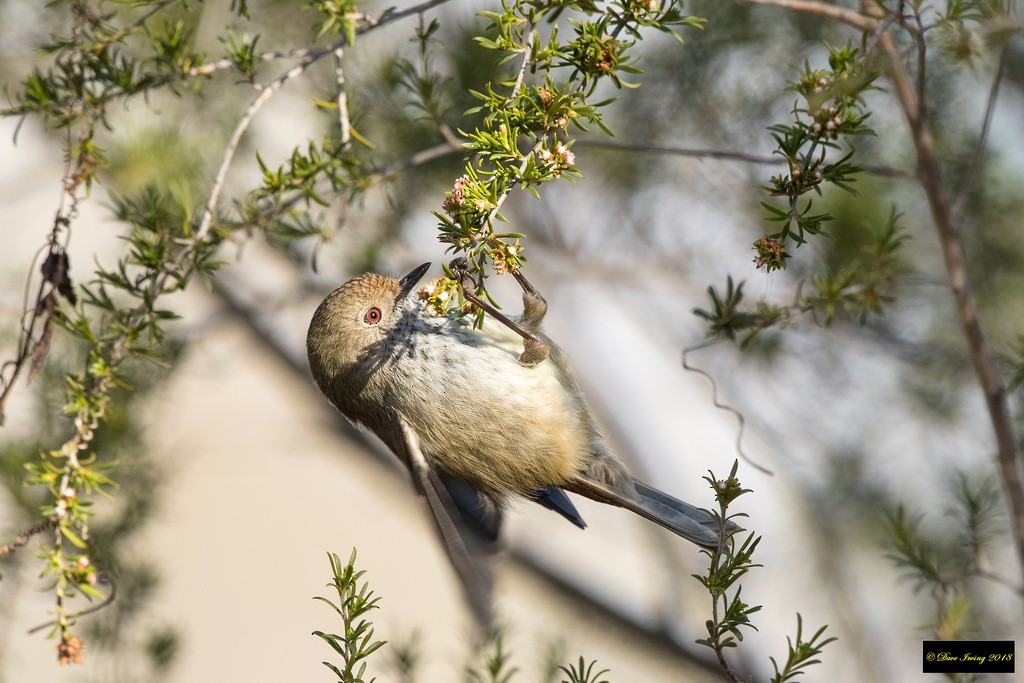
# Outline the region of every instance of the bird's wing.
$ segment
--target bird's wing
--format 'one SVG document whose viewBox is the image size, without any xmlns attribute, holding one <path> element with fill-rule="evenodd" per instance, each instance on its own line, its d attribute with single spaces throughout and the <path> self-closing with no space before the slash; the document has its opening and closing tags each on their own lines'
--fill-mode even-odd
<svg viewBox="0 0 1024 683">
<path fill-rule="evenodd" d="M 437 475 L 447 491 L 459 513 L 459 518 L 468 530 L 483 541 L 497 543 L 502 523 L 502 509 L 494 498 L 461 479 L 442 471 L 434 469 Z"/>
<path fill-rule="evenodd" d="M 423 455 L 416 432 L 399 415 L 398 420 L 401 430 L 401 440 L 405 453 L 400 455 L 409 468 L 415 488 L 424 497 L 444 547 L 459 578 L 471 610 L 480 624 L 489 628 L 493 621 L 493 569 L 490 563 L 497 551 L 497 521 L 491 534 L 486 527 L 473 521 L 472 506 L 467 504 L 465 513 L 455 501 L 461 497 L 465 503 L 469 503 L 468 493 L 453 484 L 451 489 Z M 477 505 L 494 504 L 488 497 L 477 499 Z M 468 486 L 458 480 L 453 480 L 463 486 Z"/>
</svg>

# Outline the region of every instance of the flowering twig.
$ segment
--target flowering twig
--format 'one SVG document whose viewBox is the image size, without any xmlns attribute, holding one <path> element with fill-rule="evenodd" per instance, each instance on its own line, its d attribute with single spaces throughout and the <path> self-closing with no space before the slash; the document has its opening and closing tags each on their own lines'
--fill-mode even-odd
<svg viewBox="0 0 1024 683">
<path fill-rule="evenodd" d="M 607 79 L 620 89 L 629 85 L 620 75 L 638 73 L 628 52 L 633 43 L 619 38 L 621 33 L 639 39 L 641 28 L 649 27 L 675 34 L 672 24 L 700 25 L 700 19 L 683 16 L 672 1 L 663 8 L 656 3 L 636 2 L 611 3 L 606 7 L 575 5 L 571 9 L 582 16 L 569 20 L 575 37 L 562 43 L 555 29 L 543 44 L 535 27 L 550 12 L 556 15 L 566 9 L 556 4 L 536 4 L 519 1 L 503 4 L 503 12 L 483 13 L 493 20 L 494 36 L 478 39 L 482 46 L 508 54 L 502 61 L 519 60 L 514 77 L 500 84 L 509 91 L 500 93 L 489 83 L 485 91 L 472 93 L 483 103 L 470 112 L 486 112 L 482 126 L 468 135 L 466 146 L 476 156 L 445 197 L 442 207 L 439 241 L 450 245 L 448 251 L 465 252 L 469 266 L 465 277 L 456 282 L 449 272 L 442 282 L 429 283 L 428 306 L 438 312 L 448 310 L 436 296 L 448 293 L 454 284 L 471 285 L 477 298 L 495 303 L 484 286 L 488 258 L 497 274 L 516 273 L 525 261 L 518 232 L 497 233 L 493 223 L 503 219 L 500 211 L 516 187 L 526 189 L 539 197 L 538 186 L 560 177 L 571 179 L 581 176 L 567 131 L 570 123 L 585 131 L 584 121 L 610 133 L 597 110 L 609 101 L 593 104 L 588 101 L 600 81 Z M 559 68 L 572 69 L 565 81 L 558 81 L 551 76 Z M 528 73 L 539 73 L 535 83 L 528 83 Z"/>
</svg>

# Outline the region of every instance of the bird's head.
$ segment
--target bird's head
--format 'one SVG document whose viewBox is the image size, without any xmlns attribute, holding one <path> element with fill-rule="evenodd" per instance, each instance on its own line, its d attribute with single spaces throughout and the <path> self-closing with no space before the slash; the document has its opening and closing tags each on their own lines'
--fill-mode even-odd
<svg viewBox="0 0 1024 683">
<path fill-rule="evenodd" d="M 407 307 L 403 306 L 431 264 L 425 262 L 400 280 L 391 277 L 375 274 L 367 274 L 352 279 L 328 295 L 314 313 L 307 334 L 307 353 L 312 373 L 321 390 L 334 399 L 341 383 L 356 381 L 356 376 L 367 372 L 375 357 L 379 357 L 385 341 L 399 323 Z"/>
</svg>

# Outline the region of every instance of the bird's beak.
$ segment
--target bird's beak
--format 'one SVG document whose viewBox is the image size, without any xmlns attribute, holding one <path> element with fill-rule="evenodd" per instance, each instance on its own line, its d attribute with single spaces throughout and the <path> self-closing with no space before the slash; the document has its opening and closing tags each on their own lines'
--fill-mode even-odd
<svg viewBox="0 0 1024 683">
<path fill-rule="evenodd" d="M 430 267 L 431 263 L 427 262 L 422 264 L 414 269 L 400 280 L 400 291 L 398 297 L 401 300 L 409 295 Z"/>
</svg>

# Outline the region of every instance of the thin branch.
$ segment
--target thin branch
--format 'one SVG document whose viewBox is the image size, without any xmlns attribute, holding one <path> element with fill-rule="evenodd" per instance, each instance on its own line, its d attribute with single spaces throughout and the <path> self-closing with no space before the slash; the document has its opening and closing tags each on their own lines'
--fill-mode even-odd
<svg viewBox="0 0 1024 683">
<path fill-rule="evenodd" d="M 598 140 L 577 140 L 574 146 L 614 150 L 619 151 L 701 158 L 732 160 L 755 164 L 772 165 L 779 165 L 783 163 L 778 157 L 721 150 L 671 147 L 641 143 L 632 143 Z"/>
<path fill-rule="evenodd" d="M 347 15 L 348 20 L 361 23 L 355 35 L 361 35 L 382 26 L 414 15 L 421 14 L 435 7 L 451 1 L 452 0 L 429 0 L 429 1 L 398 11 L 393 8 L 386 10 L 378 19 L 362 12 L 357 12 Z M 268 62 L 284 59 L 306 59 L 312 57 L 315 61 L 327 54 L 333 53 L 337 48 L 347 45 L 347 38 L 342 38 L 332 45 L 318 48 L 302 48 L 264 53 L 259 56 L 260 61 Z M 216 72 L 234 68 L 236 62 L 227 58 L 190 69 L 183 74 L 190 77 L 209 76 Z"/>
<path fill-rule="evenodd" d="M 351 124 L 349 116 L 346 87 L 346 80 L 344 70 L 344 48 L 340 46 L 334 50 L 336 82 L 337 89 L 336 102 L 339 112 L 340 137 L 343 146 L 348 146 L 351 139 Z"/>
<path fill-rule="evenodd" d="M 464 151 L 461 146 L 446 143 L 442 143 L 415 153 L 410 156 L 387 165 L 371 173 L 369 177 L 375 180 L 386 181 L 403 172 L 410 169 L 440 158 Z M 293 195 L 279 203 L 268 200 L 260 205 L 259 221 L 268 219 L 276 212 L 283 212 L 292 208 L 306 197 L 305 193 L 297 190 Z"/>
<path fill-rule="evenodd" d="M 991 571 L 985 563 L 977 562 L 975 568 L 978 576 L 1001 586 L 1024 598 L 1024 586 L 1016 584 L 1005 577 Z"/>
<path fill-rule="evenodd" d="M 286 71 L 267 86 L 263 87 L 260 93 L 252 102 L 234 128 L 226 146 L 195 236 L 175 260 L 175 265 L 181 263 L 204 242 L 212 226 L 213 220 L 220 195 L 227 177 L 228 170 L 243 136 L 257 113 L 287 82 L 301 74 L 323 55 L 309 55 L 299 63 Z"/>
<path fill-rule="evenodd" d="M 300 48 L 289 50 L 273 51 L 262 53 L 258 56 L 259 61 L 270 62 L 287 59 L 304 59 L 314 56 L 318 58 L 333 51 L 333 47 L 313 47 L 309 48 Z M 216 72 L 229 70 L 235 68 L 236 62 L 228 57 L 217 61 L 190 68 L 181 74 L 187 77 L 211 76 Z"/>
<path fill-rule="evenodd" d="M 967 204 L 976 182 L 983 158 L 989 135 L 996 102 L 1004 72 L 1007 47 L 1005 44 L 1000 52 L 995 72 L 988 95 L 979 136 L 968 171 L 959 192 L 952 205 L 952 223 L 959 230 L 962 226 L 965 218 Z"/>
<path fill-rule="evenodd" d="M 600 140 L 577 140 L 574 146 L 629 152 L 724 160 L 755 164 L 778 166 L 784 165 L 785 161 L 778 157 L 723 150 L 672 147 L 639 143 L 619 142 Z M 913 171 L 882 165 L 859 165 L 860 169 L 873 175 L 911 180 L 916 180 L 917 176 Z"/>
<path fill-rule="evenodd" d="M 689 354 L 717 343 L 720 339 L 710 339 L 683 349 L 682 356 L 682 365 L 683 369 L 701 376 L 709 381 L 712 391 L 712 402 L 714 407 L 732 414 L 736 417 L 738 424 L 735 446 L 736 451 L 742 459 L 756 469 L 765 474 L 774 475 L 772 471 L 752 460 L 743 449 L 742 440 L 746 427 L 746 421 L 744 415 L 737 409 L 725 403 L 721 402 L 718 391 L 718 385 L 714 377 L 708 372 L 689 363 L 688 358 Z"/>
<path fill-rule="evenodd" d="M 879 36 L 884 32 L 898 19 L 902 19 L 905 6 L 905 0 L 899 0 L 895 9 L 886 13 L 885 19 L 871 32 L 871 36 L 865 46 L 865 53 L 870 53 L 874 51 Z"/>
<path fill-rule="evenodd" d="M 925 39 L 925 31 L 919 8 L 915 7 L 913 10 L 913 15 L 917 25 L 917 30 L 912 30 L 908 27 L 906 27 L 908 31 L 914 37 L 917 54 L 917 72 L 916 76 L 917 96 L 918 102 L 924 105 L 927 86 L 927 47 Z M 922 109 L 922 112 L 926 114 L 926 110 Z"/>
<path fill-rule="evenodd" d="M 376 178 L 388 179 L 409 169 L 429 162 L 433 160 L 465 151 L 461 145 L 445 142 L 420 151 L 405 158 L 382 167 L 373 174 Z"/>
<path fill-rule="evenodd" d="M 962 238 L 943 184 L 934 139 L 929 128 L 923 102 L 917 98 L 917 92 L 904 67 L 902 58 L 889 31 L 880 34 L 878 45 L 888 60 L 888 75 L 907 119 L 917 154 L 918 176 L 927 198 L 943 254 L 950 287 L 966 340 L 969 356 L 982 389 L 995 437 L 998 464 L 1010 507 L 1010 521 L 1021 569 L 1024 573 L 1024 478 L 1017 452 L 1016 438 L 1009 413 L 1005 387 L 978 316 L 977 306 L 970 287 Z"/>
<path fill-rule="evenodd" d="M 380 25 L 422 13 L 437 6 L 444 4 L 451 0 L 428 0 L 428 1 L 405 9 L 396 11 L 392 8 L 385 11 L 383 15 L 379 19 L 372 22 L 369 28 L 375 28 Z"/>
<path fill-rule="evenodd" d="M 109 575 L 102 575 L 99 580 L 102 584 L 109 585 L 111 589 L 108 596 L 100 602 L 74 613 L 64 615 L 64 620 L 69 621 L 99 611 L 107 607 L 113 603 L 117 596 L 116 584 Z M 33 634 L 58 623 L 58 620 L 52 620 L 28 629 L 26 633 Z"/>
<path fill-rule="evenodd" d="M 816 14 L 842 22 L 864 31 L 872 31 L 876 29 L 879 21 L 849 9 L 812 0 L 737 0 L 742 3 L 774 6 L 793 11 Z"/>
<path fill-rule="evenodd" d="M 59 520 L 55 517 L 49 517 L 42 521 L 32 526 L 16 536 L 13 542 L 0 546 L 0 557 L 11 554 L 21 547 L 28 543 L 29 539 L 34 535 L 44 532 L 57 526 Z"/>
</svg>

